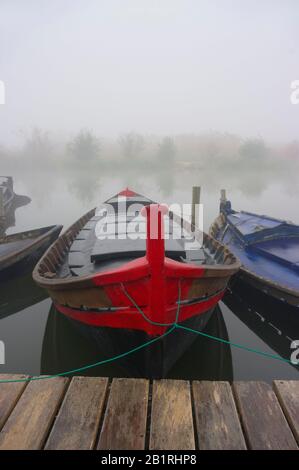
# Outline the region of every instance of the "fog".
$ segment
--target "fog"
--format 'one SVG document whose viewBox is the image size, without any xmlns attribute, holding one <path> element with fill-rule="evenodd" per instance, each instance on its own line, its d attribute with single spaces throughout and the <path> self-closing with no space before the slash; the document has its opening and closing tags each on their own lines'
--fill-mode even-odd
<svg viewBox="0 0 299 470">
<path fill-rule="evenodd" d="M 22 145 L 35 127 L 48 131 L 53 138 L 68 140 L 82 129 L 89 129 L 100 138 L 117 139 L 120 135 L 132 132 L 158 136 L 209 133 L 213 131 L 238 135 L 242 138 L 261 138 L 271 143 L 285 143 L 298 139 L 299 107 L 290 103 L 291 82 L 299 78 L 298 62 L 299 31 L 298 24 L 299 4 L 297 0 L 250 0 L 245 1 L 221 0 L 203 1 L 195 0 L 27 0 L 0 0 L 0 80 L 4 81 L 6 90 L 6 105 L 0 105 L 0 143 L 7 146 Z"/>
</svg>

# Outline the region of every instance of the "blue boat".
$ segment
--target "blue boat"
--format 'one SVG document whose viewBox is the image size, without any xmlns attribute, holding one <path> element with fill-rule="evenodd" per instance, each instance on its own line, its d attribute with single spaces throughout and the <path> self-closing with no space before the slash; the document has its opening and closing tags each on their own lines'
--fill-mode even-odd
<svg viewBox="0 0 299 470">
<path fill-rule="evenodd" d="M 216 239 L 227 246 L 240 260 L 242 264 L 241 268 L 237 275 L 239 279 L 270 296 L 296 307 L 299 307 L 299 226 L 287 221 L 243 211 L 238 212 L 232 209 L 231 202 L 226 199 L 225 191 L 222 190 L 219 215 L 210 228 L 210 234 Z"/>
</svg>

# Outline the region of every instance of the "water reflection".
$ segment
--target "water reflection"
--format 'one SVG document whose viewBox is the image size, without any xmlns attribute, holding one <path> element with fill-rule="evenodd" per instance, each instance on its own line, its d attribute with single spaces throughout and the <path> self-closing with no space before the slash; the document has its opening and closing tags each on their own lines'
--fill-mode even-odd
<svg viewBox="0 0 299 470">
<path fill-rule="evenodd" d="M 76 369 L 107 359 L 109 357 L 78 331 L 74 324 L 57 311 L 52 304 L 49 314 L 43 342 L 41 364 L 41 374 L 54 374 Z M 207 380 L 232 380 L 232 360 L 230 347 L 222 343 L 211 344 L 211 339 L 199 337 L 172 368 L 167 377 L 171 378 Z M 118 377 L 130 377 L 128 370 L 122 367 L 120 361 L 116 361 L 78 372 L 74 375 L 80 375 Z M 220 308 L 217 307 L 204 332 L 228 340 L 228 334 Z M 131 357 L 131 361 L 140 353 L 136 352 Z"/>
<path fill-rule="evenodd" d="M 12 280 L 0 281 L 0 319 L 4 318 L 17 313 L 40 302 L 48 297 L 46 291 L 37 286 L 33 281 L 32 276 L 32 271 L 35 265 L 30 263 L 27 267 L 26 272 Z"/>
<path fill-rule="evenodd" d="M 290 360 L 290 356 L 292 351 L 291 346 L 292 341 L 298 339 L 299 321 L 297 309 L 269 297 L 253 288 L 244 284 L 241 281 L 233 279 L 232 289 L 225 295 L 225 302 L 232 312 L 238 318 L 266 344 L 275 352 L 284 359 Z M 291 364 L 292 367 L 299 371 L 299 366 Z"/>
<path fill-rule="evenodd" d="M 30 202 L 29 198 L 17 195 L 12 212 L 6 218 L 2 232 L 14 226 L 14 231 L 22 231 L 45 225 L 62 223 L 66 228 L 85 212 L 122 188 L 128 186 L 158 201 L 183 203 L 191 201 L 191 185 L 201 185 L 206 229 L 218 213 L 219 188 L 226 187 L 235 207 L 254 212 L 258 211 L 299 223 L 298 214 L 298 162 L 265 159 L 260 162 L 259 169 L 248 160 L 221 159 L 213 155 L 200 162 L 194 160 L 187 164 L 178 156 L 170 169 L 159 167 L 158 159 L 151 165 L 146 162 L 136 162 L 130 166 L 126 161 L 110 160 L 93 167 L 69 168 L 62 166 L 44 171 L 36 165 L 33 172 L 13 168 L 11 172 L 25 194 L 30 194 L 32 202 L 24 211 L 16 209 Z M 62 372 L 101 360 L 106 354 L 100 352 L 86 339 L 61 315 L 51 308 L 45 292 L 36 287 L 31 278 L 32 267 L 28 267 L 28 271 L 13 281 L 0 283 L 0 339 L 5 341 L 7 349 L 7 364 L 0 367 L 0 372 L 14 372 L 34 374 Z M 228 295 L 225 300 L 227 307 L 223 305 L 212 318 L 207 327 L 210 334 L 263 350 L 267 346 L 283 357 L 290 358 L 290 339 L 299 339 L 299 326 L 291 313 L 264 302 L 260 305 L 256 293 L 235 289 L 235 295 Z M 172 378 L 231 380 L 234 372 L 234 379 L 256 379 L 269 380 L 284 377 L 298 378 L 296 368 L 277 361 L 257 361 L 255 356 L 209 339 L 200 336 L 169 373 Z M 125 372 L 117 362 L 85 371 L 89 375 L 126 376 Z M 253 315 L 253 310 L 259 313 Z"/>
</svg>

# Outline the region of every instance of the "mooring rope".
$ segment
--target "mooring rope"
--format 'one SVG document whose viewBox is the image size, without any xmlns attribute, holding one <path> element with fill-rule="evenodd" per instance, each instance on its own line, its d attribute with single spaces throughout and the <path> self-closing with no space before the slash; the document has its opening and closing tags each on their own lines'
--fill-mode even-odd
<svg viewBox="0 0 299 470">
<path fill-rule="evenodd" d="M 148 323 L 157 326 L 166 327 L 171 326 L 171 328 L 164 333 L 140 345 L 125 352 L 104 360 L 91 364 L 86 365 L 79 368 L 73 369 L 68 371 L 46 376 L 36 376 L 20 379 L 0 380 L 0 383 L 29 382 L 31 381 L 51 379 L 58 377 L 71 375 L 80 372 L 102 365 L 116 361 L 142 349 L 160 340 L 170 334 L 176 329 L 181 329 L 191 333 L 199 335 L 228 345 L 237 348 L 269 358 L 290 364 L 295 365 L 293 361 L 274 354 L 269 353 L 220 338 L 179 324 L 179 315 L 181 306 L 183 306 L 180 301 L 181 299 L 181 281 L 178 282 L 178 302 L 175 321 L 172 323 L 161 323 L 155 322 L 148 318 L 146 315 L 131 296 L 126 290 L 123 284 L 122 285 L 123 291 L 128 298 L 133 304 L 137 310 Z"/>
</svg>

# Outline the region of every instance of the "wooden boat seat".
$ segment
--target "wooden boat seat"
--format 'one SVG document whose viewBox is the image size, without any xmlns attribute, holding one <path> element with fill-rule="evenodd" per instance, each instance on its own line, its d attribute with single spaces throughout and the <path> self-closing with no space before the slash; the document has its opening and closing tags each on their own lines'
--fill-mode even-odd
<svg viewBox="0 0 299 470">
<path fill-rule="evenodd" d="M 113 259 L 127 257 L 140 257 L 145 255 L 146 249 L 146 240 L 142 239 L 132 240 L 128 238 L 122 239 L 111 240 L 107 239 L 101 240 L 97 239 L 91 253 L 91 257 L 90 258 L 92 262 L 97 262 L 108 259 Z M 172 258 L 179 258 L 185 256 L 185 250 L 184 245 L 181 240 L 167 239 L 169 240 L 165 240 L 165 256 Z"/>
<path fill-rule="evenodd" d="M 89 220 L 79 232 L 75 238 L 69 250 L 67 262 L 71 275 L 78 276 L 92 272 L 97 272 L 101 270 L 104 265 L 108 270 L 111 264 L 117 263 L 121 264 L 129 260 L 144 256 L 146 252 L 146 219 L 140 214 L 126 214 L 121 212 L 117 214 L 107 214 L 96 215 Z M 182 230 L 181 226 L 170 218 L 166 216 L 164 221 L 165 223 L 165 256 L 177 260 L 186 260 L 185 240 L 190 240 L 190 233 L 187 234 L 186 229 Z M 188 255 L 188 259 L 196 264 L 203 264 L 206 260 L 199 250 L 193 250 L 192 254 Z M 136 233 L 136 238 L 128 236 Z M 123 238 L 117 238 L 122 235 L 126 236 Z"/>
<path fill-rule="evenodd" d="M 203 264 L 207 261 L 205 253 L 203 249 L 189 249 L 191 250 L 186 250 L 186 262 L 189 263 Z"/>
</svg>

